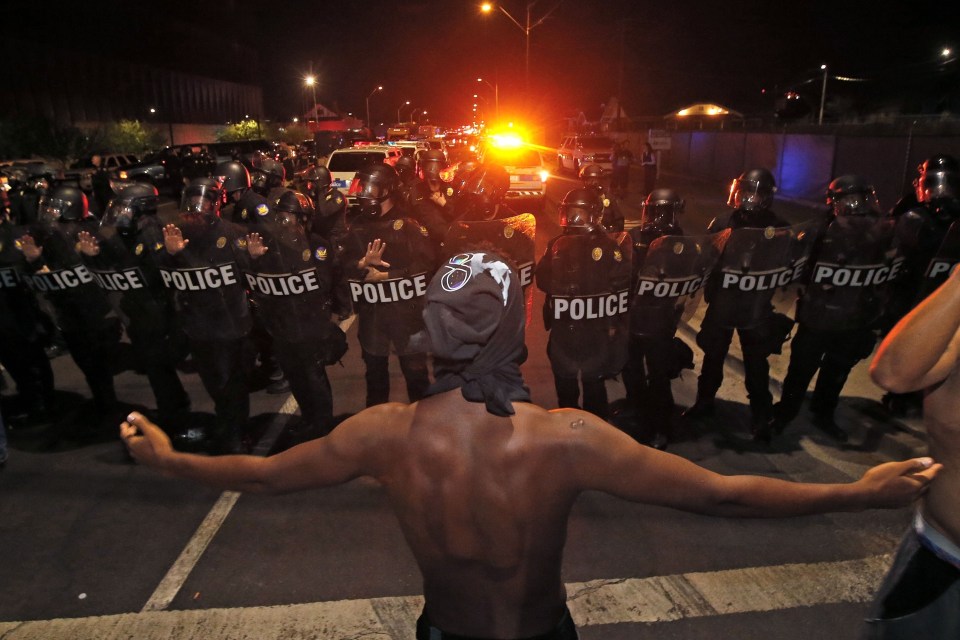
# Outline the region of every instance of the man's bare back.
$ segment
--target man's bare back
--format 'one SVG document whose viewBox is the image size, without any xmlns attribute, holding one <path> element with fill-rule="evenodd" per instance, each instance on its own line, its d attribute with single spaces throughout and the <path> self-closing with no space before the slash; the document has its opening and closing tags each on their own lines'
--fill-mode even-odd
<svg viewBox="0 0 960 640">
<path fill-rule="evenodd" d="M 460 636 L 491 638 L 530 637 L 556 629 L 566 609 L 561 571 L 569 510 L 581 491 L 598 490 L 633 501 L 722 516 L 773 517 L 906 505 L 921 495 L 940 467 L 927 458 L 875 466 L 854 484 L 813 485 L 749 476 L 720 476 L 674 455 L 644 447 L 596 416 L 577 410 L 545 410 L 521 399 L 526 397 L 515 356 L 522 351 L 524 317 L 516 273 L 494 257 L 467 253 L 450 260 L 450 272 L 431 281 L 424 316 L 434 348 L 451 355 L 467 353 L 460 366 L 439 367 L 436 394 L 411 405 L 387 404 L 369 408 L 345 420 L 330 434 L 268 458 L 249 456 L 206 457 L 175 452 L 164 432 L 137 413 L 121 425 L 121 436 L 136 460 L 165 473 L 239 491 L 281 493 L 339 484 L 361 476 L 374 477 L 384 488 L 424 577 L 425 614 L 432 626 Z M 443 312 L 431 315 L 430 295 Z"/>
</svg>

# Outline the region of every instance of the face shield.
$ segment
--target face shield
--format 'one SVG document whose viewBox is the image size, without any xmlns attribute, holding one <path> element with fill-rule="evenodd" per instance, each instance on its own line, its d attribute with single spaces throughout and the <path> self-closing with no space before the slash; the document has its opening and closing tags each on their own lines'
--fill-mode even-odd
<svg viewBox="0 0 960 640">
<path fill-rule="evenodd" d="M 42 197 L 39 202 L 38 211 L 38 220 L 42 225 L 51 226 L 59 222 L 63 213 L 69 205 L 67 202 L 59 198 L 53 199 L 46 197 Z"/>
<path fill-rule="evenodd" d="M 207 185 L 190 185 L 184 191 L 183 196 L 181 201 L 180 212 L 186 215 L 195 215 L 212 218 L 219 216 L 221 191 L 213 186 Z"/>
<path fill-rule="evenodd" d="M 370 180 L 361 180 L 359 184 L 359 189 L 356 195 L 358 206 L 361 214 L 377 217 L 382 215 L 382 204 L 390 195 L 389 190 L 380 185 Z"/>
<path fill-rule="evenodd" d="M 960 193 L 960 174 L 944 171 L 926 172 L 917 179 L 917 198 L 920 203 L 932 203 L 938 200 L 947 200 L 956 199 Z"/>
<path fill-rule="evenodd" d="M 597 212 L 593 209 L 586 206 L 575 204 L 569 205 L 561 205 L 558 209 L 560 226 L 564 228 L 586 228 L 596 224 Z"/>
<path fill-rule="evenodd" d="M 835 216 L 848 216 L 879 215 L 879 202 L 874 192 L 859 191 L 845 194 L 835 197 L 831 201 L 832 210 Z"/>
<path fill-rule="evenodd" d="M 748 211 L 758 210 L 767 208 L 772 198 L 772 191 L 768 188 L 761 185 L 759 181 L 738 178 L 732 181 L 727 204 L 733 208 Z"/>
<path fill-rule="evenodd" d="M 106 210 L 100 224 L 101 228 L 114 228 L 121 233 L 127 233 L 132 231 L 134 227 L 134 221 L 137 215 L 137 209 L 128 201 L 111 201 Z"/>
<path fill-rule="evenodd" d="M 658 200 L 651 202 L 643 202 L 641 206 L 642 208 L 642 221 L 648 223 L 658 223 L 662 225 L 673 225 L 676 221 L 676 216 L 683 208 L 683 202 L 678 203 L 670 200 Z"/>
</svg>

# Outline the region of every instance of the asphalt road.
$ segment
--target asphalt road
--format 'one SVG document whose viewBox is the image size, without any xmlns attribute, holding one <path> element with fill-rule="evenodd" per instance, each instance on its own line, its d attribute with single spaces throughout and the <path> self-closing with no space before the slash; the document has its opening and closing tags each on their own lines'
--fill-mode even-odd
<svg viewBox="0 0 960 640">
<path fill-rule="evenodd" d="M 339 487 L 276 498 L 224 493 L 162 476 L 128 462 L 111 433 L 96 441 L 80 441 L 72 436 L 88 393 L 68 355 L 54 359 L 62 418 L 56 432 L 13 431 L 11 457 L 0 479 L 0 636 L 6 639 L 61 638 L 409 638 L 421 604 L 419 574 L 380 489 L 363 479 Z M 910 516 L 907 510 L 769 520 L 724 520 L 627 503 L 593 492 L 579 498 L 571 518 L 564 570 L 571 610 L 585 640 L 663 638 L 855 638 L 866 605 Z M 841 448 L 802 417 L 769 449 L 750 442 L 742 375 L 735 348 L 728 362 L 718 418 L 706 429 L 682 424 L 670 451 L 722 473 L 754 473 L 802 481 L 846 482 L 877 462 L 922 451 L 922 433 L 913 425 L 890 421 L 877 408 L 878 393 L 857 369 L 841 405 L 840 420 L 854 436 Z M 290 397 L 253 392 L 251 436 L 261 454 L 282 445 L 295 404 Z M 535 402 L 551 408 L 556 402 L 539 311 L 543 297 L 535 291 L 526 335 L 531 358 L 522 368 Z M 355 327 L 342 365 L 329 368 L 338 415 L 362 408 L 364 381 Z M 686 228 L 693 231 L 723 208 L 723 187 L 663 177 L 687 198 Z M 538 224 L 538 250 L 557 232 L 555 204 L 577 181 L 564 176 L 552 178 Z M 153 405 L 145 379 L 127 367 L 117 375 L 118 395 L 133 408 Z M 193 401 L 195 424 L 209 420 L 213 409 L 194 372 L 181 373 Z M 696 376 L 688 371 L 673 384 L 677 402 L 684 407 L 695 398 Z M 392 399 L 404 401 L 402 380 L 394 362 Z M 612 401 L 624 396 L 620 381 L 607 383 Z M 637 217 L 637 193 L 625 203 L 628 219 Z M 773 388 L 787 363 L 775 357 Z M 697 317 L 680 334 L 691 343 Z M 788 291 L 779 304 L 791 304 Z"/>
</svg>

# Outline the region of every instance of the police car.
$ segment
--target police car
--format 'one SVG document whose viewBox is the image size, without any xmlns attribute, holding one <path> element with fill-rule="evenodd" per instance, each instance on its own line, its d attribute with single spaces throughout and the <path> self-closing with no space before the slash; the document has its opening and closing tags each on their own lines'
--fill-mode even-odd
<svg viewBox="0 0 960 640">
<path fill-rule="evenodd" d="M 536 149 L 525 143 L 517 136 L 511 134 L 491 135 L 481 149 L 480 162 L 491 162 L 503 166 L 509 175 L 510 183 L 506 198 L 542 198 L 545 194 L 547 181 L 550 173 L 542 158 L 542 154 Z"/>
<path fill-rule="evenodd" d="M 327 159 L 326 165 L 331 174 L 332 186 L 347 193 L 347 198 L 349 206 L 355 204 L 355 195 L 348 193 L 356 174 L 361 168 L 370 163 L 381 162 L 394 166 L 402 152 L 396 147 L 383 145 L 368 145 L 354 148 L 345 148 L 334 150 Z"/>
</svg>

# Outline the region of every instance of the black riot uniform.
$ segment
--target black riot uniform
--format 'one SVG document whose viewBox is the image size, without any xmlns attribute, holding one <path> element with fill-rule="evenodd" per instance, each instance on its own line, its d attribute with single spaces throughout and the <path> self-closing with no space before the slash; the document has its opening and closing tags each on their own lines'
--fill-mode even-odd
<svg viewBox="0 0 960 640">
<path fill-rule="evenodd" d="M 674 340 L 684 302 L 671 300 L 668 289 L 662 296 L 655 296 L 655 287 L 661 281 L 677 282 L 699 277 L 699 286 L 684 288 L 683 297 L 693 296 L 702 284 L 704 273 L 709 267 L 696 260 L 691 263 L 689 271 L 671 270 L 675 263 L 686 266 L 690 258 L 703 251 L 665 252 L 666 259 L 661 261 L 659 252 L 647 263 L 651 243 L 660 238 L 684 236 L 677 219 L 686 205 L 677 193 L 669 189 L 657 189 L 650 193 L 642 204 L 641 224 L 630 230 L 634 261 L 633 288 L 635 295 L 631 307 L 631 326 L 628 360 L 623 370 L 623 380 L 629 407 L 640 423 L 641 439 L 658 448 L 666 448 L 671 431 L 672 414 L 674 407 L 671 380 L 679 375 L 680 367 L 676 366 L 678 346 Z M 650 301 L 664 304 L 646 304 Z"/>
<path fill-rule="evenodd" d="M 580 384 L 583 388 L 583 409 L 606 419 L 609 411 L 605 380 L 616 376 L 626 362 L 628 338 L 632 246 L 626 233 L 609 236 L 599 224 L 601 205 L 596 193 L 590 189 L 576 189 L 567 193 L 558 208 L 563 234 L 551 240 L 536 269 L 536 284 L 546 295 L 543 316 L 546 329 L 551 331 L 547 348 L 560 407 L 580 407 Z"/>
<path fill-rule="evenodd" d="M 449 222 L 454 216 L 452 200 L 448 203 L 447 197 L 453 195 L 453 186 L 442 179 L 441 172 L 448 167 L 443 151 L 431 149 L 422 153 L 419 159 L 419 180 L 410 186 L 407 197 L 411 216 L 427 229 L 438 250 L 442 244 L 449 226 Z"/>
<path fill-rule="evenodd" d="M 28 264 L 27 284 L 47 298 L 54 310 L 57 322 L 73 359 L 83 373 L 92 393 L 95 409 L 104 427 L 118 416 L 113 415 L 117 402 L 113 381 L 112 362 L 121 333 L 119 321 L 111 313 L 111 307 L 77 250 L 77 237 L 80 231 L 96 232 L 99 222 L 89 214 L 86 197 L 78 187 L 63 185 L 57 187 L 41 202 L 38 222 L 29 235 L 20 239 Z M 34 257 L 28 245 L 33 243 L 43 251 Z"/>
<path fill-rule="evenodd" d="M 165 251 L 160 253 L 160 269 L 163 285 L 173 290 L 180 323 L 189 340 L 191 352 L 204 387 L 214 401 L 216 418 L 213 432 L 209 434 L 212 453 L 234 453 L 242 450 L 241 439 L 249 414 L 247 378 L 246 340 L 251 328 L 251 316 L 241 267 L 247 256 L 244 229 L 219 218 L 221 199 L 220 183 L 216 180 L 200 178 L 194 181 L 184 189 L 178 224 L 164 227 Z M 188 244 L 180 246 L 180 235 Z"/>
<path fill-rule="evenodd" d="M 238 224 L 255 227 L 272 217 L 272 205 L 287 191 L 280 186 L 284 172 L 283 166 L 274 160 L 257 154 L 254 161 L 258 187 L 253 189 L 253 181 L 247 168 L 238 161 L 229 161 L 218 164 L 214 173 L 222 183 L 226 203 L 221 214 L 223 218 Z M 268 393 L 286 393 L 290 388 L 273 353 L 272 339 L 261 318 L 256 300 L 250 296 L 252 318 L 251 341 L 256 349 L 261 377 L 268 381 L 266 388 Z"/>
<path fill-rule="evenodd" d="M 758 433 L 758 438 L 767 439 L 779 432 L 798 414 L 811 379 L 817 373 L 817 382 L 810 406 L 817 426 L 841 441 L 847 440 L 846 433 L 834 423 L 833 416 L 842 389 L 853 366 L 872 352 L 877 340 L 877 331 L 891 282 L 896 278 L 903 263 L 903 257 L 891 249 L 895 222 L 892 217 L 881 217 L 873 186 L 861 177 L 850 175 L 837 178 L 827 188 L 827 199 L 833 218 L 818 238 L 806 277 L 805 288 L 797 303 L 798 330 L 791 344 L 791 358 L 780 401 L 774 408 L 774 418 L 768 430 Z"/>
<path fill-rule="evenodd" d="M 905 254 L 903 272 L 893 284 L 894 291 L 883 322 L 883 331 L 889 330 L 920 301 L 944 281 L 949 274 L 952 253 L 949 229 L 960 219 L 960 173 L 954 170 L 955 161 L 932 165 L 922 172 L 915 183 L 918 204 L 899 216 L 896 234 Z M 889 393 L 884 395 L 883 404 L 895 416 L 921 412 L 922 396 L 920 392 L 903 394 Z"/>
<path fill-rule="evenodd" d="M 411 155 L 402 155 L 396 162 L 394 166 L 398 176 L 396 190 L 394 198 L 397 203 L 404 207 L 409 207 L 410 203 L 411 190 L 414 185 L 418 183 L 417 168 L 417 160 Z"/>
<path fill-rule="evenodd" d="M 139 365 L 146 375 L 155 397 L 160 424 L 169 429 L 181 429 L 190 407 L 190 400 L 178 376 L 176 366 L 187 354 L 185 339 L 177 327 L 172 296 L 162 283 L 157 258 L 164 250 L 163 229 L 157 218 L 158 195 L 155 187 L 141 183 L 132 183 L 120 189 L 108 205 L 97 235 L 84 238 L 78 246 L 97 284 L 102 288 L 124 325 Z"/>
<path fill-rule="evenodd" d="M 24 228 L 15 226 L 4 217 L 0 217 L 0 363 L 10 374 L 16 384 L 19 400 L 15 412 L 6 413 L 7 419 L 22 415 L 33 421 L 44 421 L 53 403 L 54 383 L 53 373 L 44 348 L 44 336 L 39 308 L 33 293 L 24 282 L 26 263 L 17 245 Z"/>
<path fill-rule="evenodd" d="M 352 312 L 352 304 L 343 271 L 343 252 L 348 231 L 347 220 L 347 200 L 343 193 L 332 185 L 332 177 L 327 167 L 321 165 L 313 167 L 307 175 L 307 186 L 314 205 L 314 213 L 306 223 L 306 232 L 326 239 L 330 244 L 330 254 L 329 261 L 334 271 L 334 290 L 332 294 L 332 313 L 340 319 L 346 319 Z"/>
<path fill-rule="evenodd" d="M 324 366 L 335 362 L 343 352 L 333 352 L 338 344 L 346 345 L 342 333 L 331 320 L 331 295 L 334 274 L 332 253 L 329 242 L 316 234 L 308 234 L 306 230 L 313 212 L 313 203 L 303 194 L 288 190 L 273 207 L 271 215 L 260 222 L 255 233 L 248 236 L 247 248 L 251 258 L 246 275 L 247 285 L 259 307 L 261 319 L 273 339 L 274 353 L 286 377 L 306 423 L 304 433 L 314 437 L 325 435 L 333 427 L 333 396 Z"/>
<path fill-rule="evenodd" d="M 585 187 L 596 190 L 602 204 L 600 223 L 607 232 L 619 232 L 624 230 L 625 224 L 624 217 L 616 200 L 606 187 L 607 179 L 601 166 L 594 164 L 588 164 L 581 168 L 579 176 Z"/>
<path fill-rule="evenodd" d="M 746 282 L 741 282 L 748 272 L 744 272 L 742 262 L 749 258 L 753 270 L 777 272 L 788 264 L 773 264 L 780 256 L 789 256 L 789 237 L 774 231 L 788 224 L 769 208 L 775 189 L 774 177 L 766 169 L 751 169 L 732 182 L 728 204 L 735 209 L 724 219 L 716 218 L 709 224 L 708 231 L 717 232 L 728 228 L 732 230 L 720 264 L 706 290 L 708 306 L 696 342 L 704 351 L 695 404 L 683 413 L 687 418 L 699 418 L 712 414 L 714 398 L 723 380 L 723 366 L 735 329 L 738 334 L 744 357 L 745 382 L 751 410 L 752 430 L 765 429 L 771 416 L 772 398 L 769 389 L 769 355 L 780 346 L 773 343 L 780 337 L 771 301 L 775 288 L 755 276 L 748 287 Z"/>
<path fill-rule="evenodd" d="M 427 230 L 405 214 L 394 200 L 397 178 L 395 170 L 384 163 L 372 163 L 359 170 L 358 214 L 351 225 L 344 253 L 344 269 L 354 306 L 358 314 L 358 334 L 366 367 L 367 407 L 389 401 L 389 381 L 388 358 L 391 351 L 397 352 L 405 380 L 409 401 L 415 401 L 423 398 L 430 381 L 426 355 L 421 345 L 411 344 L 411 337 L 423 330 L 422 311 L 428 282 L 436 266 L 434 249 Z M 367 245 L 379 239 L 387 245 L 381 259 L 390 266 L 375 262 L 367 264 Z"/>
</svg>

